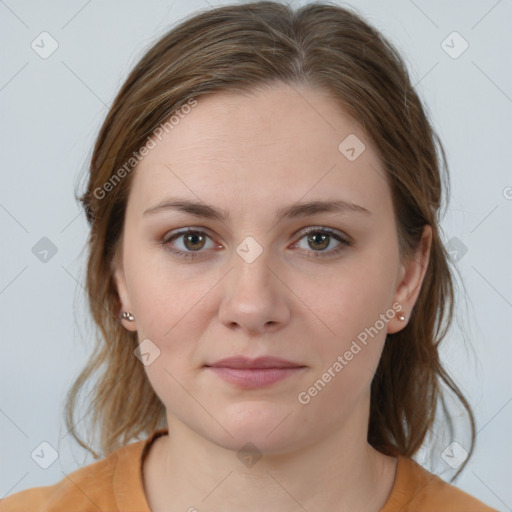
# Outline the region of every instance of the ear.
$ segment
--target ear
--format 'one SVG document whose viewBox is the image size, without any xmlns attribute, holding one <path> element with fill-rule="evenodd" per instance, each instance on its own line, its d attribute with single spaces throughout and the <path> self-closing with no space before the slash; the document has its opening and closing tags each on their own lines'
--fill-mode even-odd
<svg viewBox="0 0 512 512">
<path fill-rule="evenodd" d="M 135 321 L 129 321 L 120 317 L 123 311 L 133 312 L 129 298 L 128 288 L 127 288 L 122 258 L 122 251 L 118 251 L 112 261 L 113 278 L 119 298 L 121 304 L 121 308 L 118 312 L 118 317 L 124 327 L 129 331 L 136 332 L 137 330 Z"/>
<path fill-rule="evenodd" d="M 432 241 L 432 229 L 430 225 L 424 225 L 422 236 L 418 249 L 414 255 L 403 262 L 400 268 L 395 295 L 395 300 L 403 307 L 388 324 L 387 334 L 392 334 L 401 330 L 406 326 L 412 310 L 419 295 L 429 262 L 430 252 Z M 405 321 L 398 319 L 399 314 L 405 316 Z"/>
</svg>

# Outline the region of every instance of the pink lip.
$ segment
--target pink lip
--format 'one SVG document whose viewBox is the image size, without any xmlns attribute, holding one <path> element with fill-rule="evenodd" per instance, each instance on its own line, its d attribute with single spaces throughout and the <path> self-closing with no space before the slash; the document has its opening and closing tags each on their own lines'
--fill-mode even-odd
<svg viewBox="0 0 512 512">
<path fill-rule="evenodd" d="M 268 356 L 264 356 L 254 359 L 241 356 L 235 356 L 222 359 L 211 364 L 207 364 L 206 366 L 213 367 L 219 367 L 239 369 L 257 369 L 280 368 L 293 368 L 302 367 L 303 365 L 279 358 Z"/>
<path fill-rule="evenodd" d="M 254 389 L 268 386 L 286 378 L 290 376 L 298 374 L 305 366 L 275 357 L 261 357 L 253 360 L 243 357 L 231 357 L 216 362 L 210 365 L 204 365 L 224 380 L 245 389 Z"/>
</svg>

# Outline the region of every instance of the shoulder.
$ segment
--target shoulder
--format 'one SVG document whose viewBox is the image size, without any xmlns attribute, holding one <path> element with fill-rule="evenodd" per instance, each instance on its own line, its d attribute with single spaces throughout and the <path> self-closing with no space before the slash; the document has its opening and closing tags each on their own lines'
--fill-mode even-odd
<svg viewBox="0 0 512 512">
<path fill-rule="evenodd" d="M 112 511 L 118 508 L 114 489 L 115 481 L 119 474 L 119 462 L 124 459 L 133 465 L 144 441 L 139 442 L 126 445 L 112 453 L 105 458 L 78 469 L 66 475 L 58 482 L 52 485 L 40 487 L 35 487 L 18 492 L 0 500 L 0 512 L 89 512 L 101 510 Z"/>
<path fill-rule="evenodd" d="M 399 456 L 395 484 L 387 502 L 381 512 L 392 512 L 399 510 L 403 512 L 499 512 L 495 509 L 491 508 L 469 494 L 448 483 L 424 468 L 411 458 Z"/>
</svg>

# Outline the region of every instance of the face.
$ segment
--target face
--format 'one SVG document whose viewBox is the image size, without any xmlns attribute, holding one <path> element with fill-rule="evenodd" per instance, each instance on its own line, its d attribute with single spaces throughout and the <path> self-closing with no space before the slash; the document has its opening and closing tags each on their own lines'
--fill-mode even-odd
<svg viewBox="0 0 512 512">
<path fill-rule="evenodd" d="M 135 170 L 127 208 L 119 262 L 114 274 L 123 310 L 132 312 L 136 322 L 122 321 L 126 329 L 137 331 L 139 342 L 146 343 L 152 362 L 145 367 L 149 381 L 166 408 L 169 425 L 184 425 L 191 431 L 216 444 L 237 449 L 249 440 L 262 451 L 275 452 L 311 445 L 341 429 L 350 421 L 362 431 L 366 430 L 370 384 L 387 335 L 407 325 L 397 317 L 398 302 L 407 315 L 415 302 L 423 276 L 425 255 L 406 265 L 400 258 L 391 194 L 377 153 L 360 126 L 341 111 L 327 94 L 315 89 L 282 85 L 250 95 L 217 94 L 199 98 L 197 105 L 153 148 Z M 267 355 L 289 361 L 295 370 L 232 370 L 207 367 L 232 355 L 253 359 Z M 173 201 L 200 203 L 204 211 L 161 205 Z M 338 209 L 318 208 L 324 202 L 338 202 Z M 220 215 L 207 215 L 206 204 Z"/>
</svg>

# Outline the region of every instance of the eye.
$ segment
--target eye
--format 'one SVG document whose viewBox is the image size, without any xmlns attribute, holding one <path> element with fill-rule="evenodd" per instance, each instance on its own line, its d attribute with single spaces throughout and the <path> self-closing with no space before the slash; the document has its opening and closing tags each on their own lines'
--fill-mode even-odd
<svg viewBox="0 0 512 512">
<path fill-rule="evenodd" d="M 213 248 L 211 247 L 216 245 L 212 242 L 212 246 L 206 247 L 206 239 L 211 239 L 203 230 L 188 228 L 176 233 L 173 235 L 164 239 L 161 244 L 180 257 L 187 258 L 196 258 L 200 250 L 204 248 Z M 181 238 L 183 238 L 182 243 L 183 243 L 182 248 L 175 248 L 175 246 L 172 242 Z"/>
<path fill-rule="evenodd" d="M 323 227 L 309 227 L 303 232 L 304 234 L 296 245 L 300 244 L 300 240 L 306 239 L 307 248 L 305 249 L 309 252 L 312 253 L 313 257 L 330 257 L 338 254 L 347 246 L 352 245 L 348 238 L 339 232 Z M 338 241 L 338 245 L 333 249 L 327 251 L 326 248 L 330 246 L 333 239 Z"/>
</svg>

